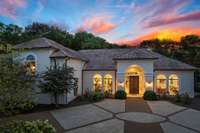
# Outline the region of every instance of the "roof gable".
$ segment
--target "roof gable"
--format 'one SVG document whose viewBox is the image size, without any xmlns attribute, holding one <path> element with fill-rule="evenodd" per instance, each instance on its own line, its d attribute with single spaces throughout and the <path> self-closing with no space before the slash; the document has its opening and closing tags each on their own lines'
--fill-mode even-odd
<svg viewBox="0 0 200 133">
<path fill-rule="evenodd" d="M 45 38 L 36 38 L 38 39 L 34 39 L 30 41 L 19 44 L 14 47 L 17 49 L 28 49 L 45 48 L 52 48 L 56 49 L 52 54 L 50 57 L 54 58 L 59 57 L 69 57 L 78 59 L 86 61 L 88 60 L 82 55 L 78 52 L 71 49 L 67 48 L 56 42 L 52 40 Z"/>
</svg>

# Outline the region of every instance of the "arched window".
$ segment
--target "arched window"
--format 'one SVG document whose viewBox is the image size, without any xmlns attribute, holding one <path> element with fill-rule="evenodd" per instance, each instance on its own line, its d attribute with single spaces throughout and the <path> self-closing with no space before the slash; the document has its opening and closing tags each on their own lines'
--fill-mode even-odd
<svg viewBox="0 0 200 133">
<path fill-rule="evenodd" d="M 102 87 L 102 76 L 98 74 L 97 74 L 93 76 L 93 86 L 95 91 L 101 91 Z"/>
<path fill-rule="evenodd" d="M 176 95 L 178 93 L 179 89 L 179 79 L 177 75 L 173 74 L 169 76 L 169 89 L 170 95 Z"/>
<path fill-rule="evenodd" d="M 167 79 L 165 75 L 158 75 L 156 79 L 156 89 L 157 93 L 165 93 L 167 90 Z"/>
<path fill-rule="evenodd" d="M 28 55 L 26 58 L 26 66 L 28 73 L 32 74 L 30 75 L 35 75 L 36 69 L 36 61 L 35 56 L 32 55 Z"/>
<path fill-rule="evenodd" d="M 112 76 L 108 74 L 104 76 L 104 91 L 107 91 L 112 92 Z"/>
</svg>

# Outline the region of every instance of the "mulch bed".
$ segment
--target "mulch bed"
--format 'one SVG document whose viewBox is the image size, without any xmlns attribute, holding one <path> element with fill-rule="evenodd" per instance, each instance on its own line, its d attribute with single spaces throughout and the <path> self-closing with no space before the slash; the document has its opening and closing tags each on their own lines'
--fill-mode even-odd
<svg viewBox="0 0 200 133">
<path fill-rule="evenodd" d="M 14 116 L 7 117 L 1 114 L 0 115 L 0 124 L 5 124 L 7 122 L 14 120 L 29 120 L 27 121 L 36 120 L 47 120 L 55 127 L 57 132 L 59 133 L 63 133 L 64 131 L 64 130 L 55 119 L 51 114 L 49 111 L 51 111 L 55 109 L 58 109 L 66 108 L 76 106 L 88 104 L 92 103 L 90 101 L 86 99 L 82 99 L 79 97 L 77 98 L 67 105 L 59 105 L 59 107 L 57 108 L 53 104 L 49 105 L 45 104 L 38 104 L 38 105 L 34 107 L 34 109 L 28 112 L 23 113 L 19 114 L 18 114 Z"/>
<path fill-rule="evenodd" d="M 40 104 L 36 105 L 33 109 L 27 112 L 19 113 L 21 114 L 17 114 L 15 115 L 26 114 L 35 113 L 39 112 L 50 111 L 57 109 L 67 108 L 70 107 L 83 105 L 92 103 L 88 100 L 86 99 L 81 99 L 81 97 L 77 97 L 77 98 L 68 104 L 67 105 L 61 104 L 57 107 L 53 104 Z M 1 113 L 0 114 L 0 118 L 4 118 L 9 116 L 6 116 Z"/>
<path fill-rule="evenodd" d="M 187 105 L 183 105 L 186 107 L 198 110 L 200 111 L 200 97 L 194 97 L 196 98 L 192 99 L 191 103 Z"/>
</svg>

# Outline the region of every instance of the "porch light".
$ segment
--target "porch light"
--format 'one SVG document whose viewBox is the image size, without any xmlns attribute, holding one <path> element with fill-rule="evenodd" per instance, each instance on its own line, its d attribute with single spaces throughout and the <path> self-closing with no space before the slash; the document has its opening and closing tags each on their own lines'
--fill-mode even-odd
<svg viewBox="0 0 200 133">
<path fill-rule="evenodd" d="M 123 87 L 124 87 L 124 82 L 122 82 L 120 83 L 119 81 L 118 86 Z"/>
<path fill-rule="evenodd" d="M 146 88 L 153 88 L 153 82 L 146 82 L 145 84 Z"/>
<path fill-rule="evenodd" d="M 31 67 L 32 72 L 33 70 L 34 72 L 36 68 L 33 64 Z"/>
</svg>

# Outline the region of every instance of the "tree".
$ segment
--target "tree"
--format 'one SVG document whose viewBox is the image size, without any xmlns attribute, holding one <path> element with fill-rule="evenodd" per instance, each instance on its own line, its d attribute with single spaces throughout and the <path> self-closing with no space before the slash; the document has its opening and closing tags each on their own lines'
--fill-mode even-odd
<svg viewBox="0 0 200 133">
<path fill-rule="evenodd" d="M 32 81 L 33 81 L 30 75 L 28 75 L 26 69 L 19 61 L 15 59 L 14 61 L 13 56 L 14 58 L 13 54 L 1 54 L 0 57 L 0 111 L 8 115 L 18 113 L 18 112 L 30 109 L 34 106 L 30 105 L 31 102 L 32 104 L 33 96 L 33 92 L 31 87 L 32 85 Z"/>
<path fill-rule="evenodd" d="M 76 91 L 78 89 L 78 85 L 77 82 L 78 82 L 77 78 L 74 77 L 74 72 L 73 68 L 69 67 L 68 67 L 65 65 L 61 66 L 63 67 L 58 66 L 54 66 L 49 68 L 48 69 L 44 74 L 42 74 L 40 83 L 39 87 L 43 90 L 41 91 L 45 93 L 50 93 L 54 98 L 55 104 L 57 108 L 58 106 L 58 97 L 63 94 L 71 93 L 72 90 Z"/>
<path fill-rule="evenodd" d="M 185 48 L 195 45 L 200 42 L 200 37 L 196 35 L 188 35 L 186 36 L 185 36 L 181 38 L 181 42 L 180 42 L 184 47 Z"/>
<path fill-rule="evenodd" d="M 0 43 L 1 47 L 7 47 L 7 45 L 14 45 L 40 37 L 46 37 L 59 43 L 66 47 L 68 47 L 75 50 L 88 49 L 107 48 L 119 48 L 120 46 L 108 42 L 104 39 L 99 37 L 94 36 L 92 33 L 82 32 L 78 32 L 74 34 L 68 32 L 65 28 L 63 29 L 60 27 L 56 25 L 52 25 L 38 22 L 33 22 L 32 24 L 28 25 L 23 29 L 23 28 L 16 25 L 10 24 L 11 25 L 6 25 L 0 22 Z M 5 53 L 4 51 L 0 51 L 1 52 Z"/>
</svg>

